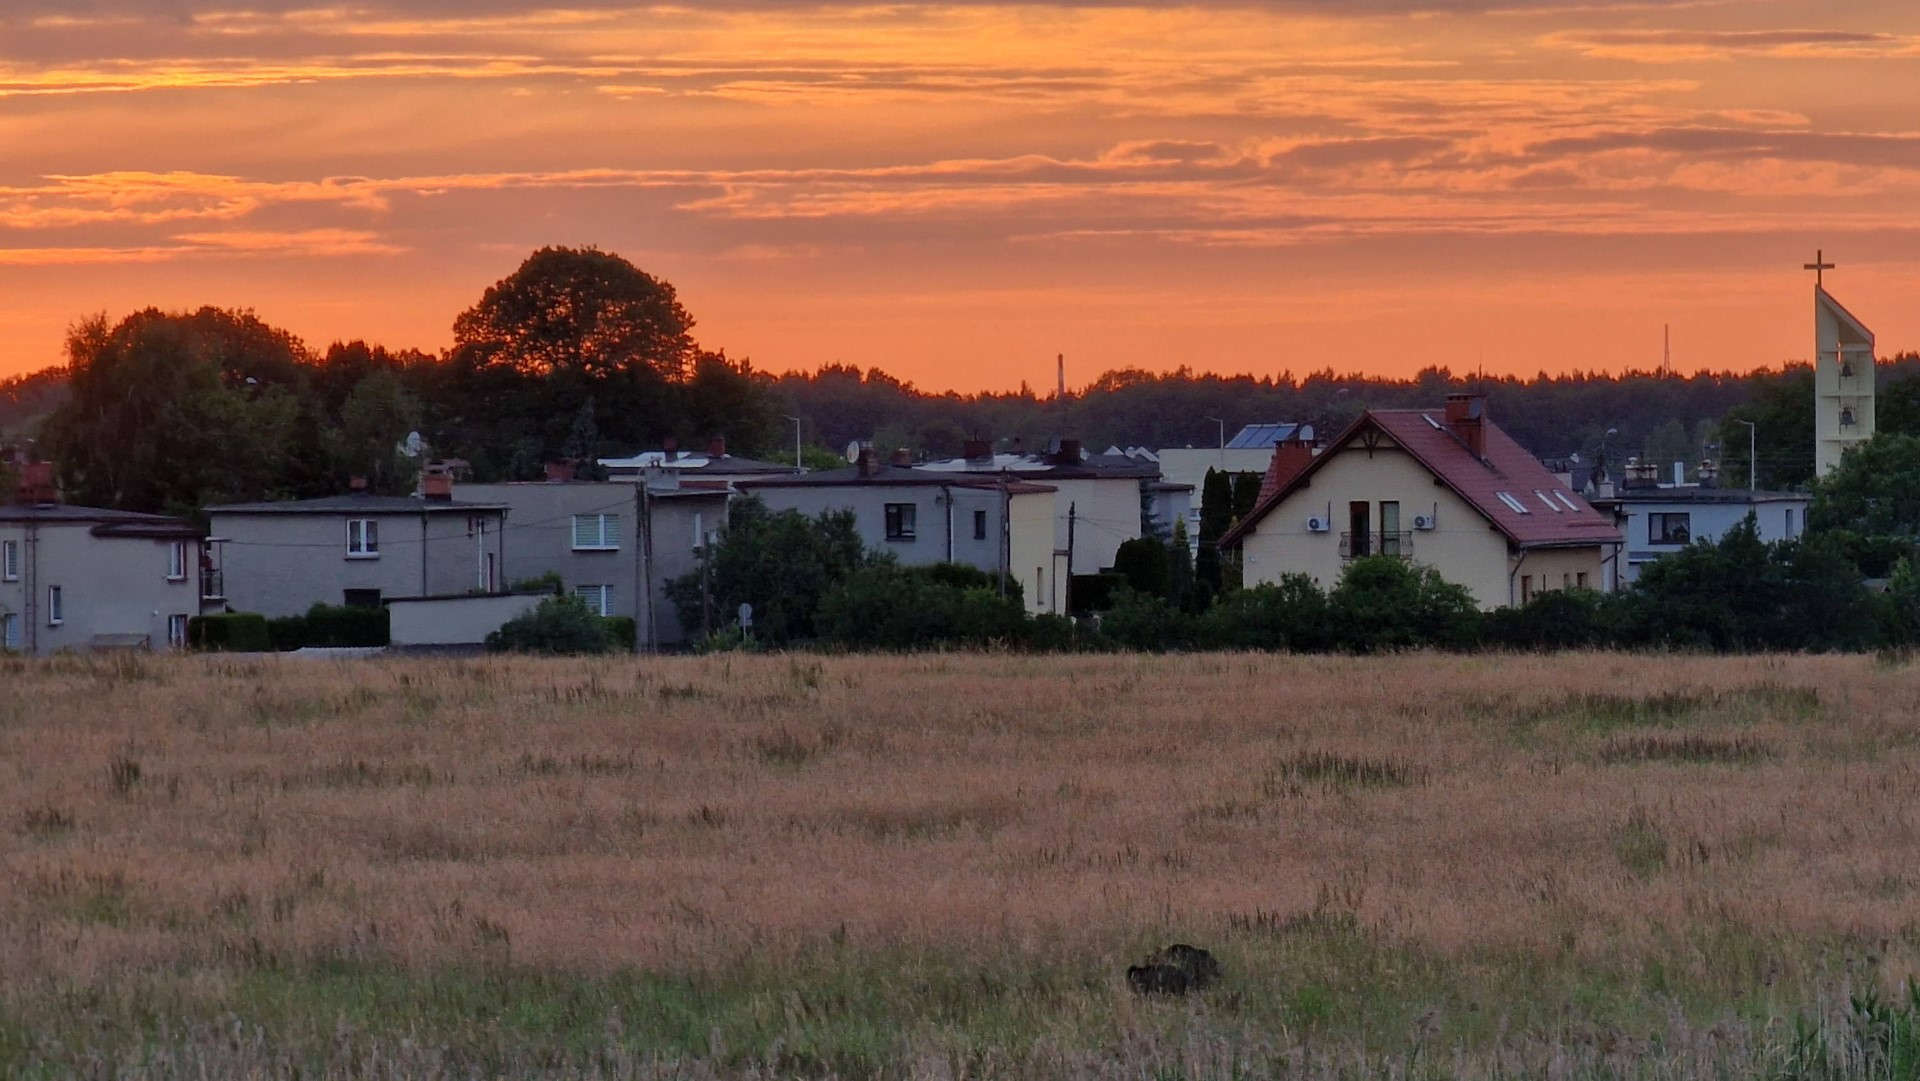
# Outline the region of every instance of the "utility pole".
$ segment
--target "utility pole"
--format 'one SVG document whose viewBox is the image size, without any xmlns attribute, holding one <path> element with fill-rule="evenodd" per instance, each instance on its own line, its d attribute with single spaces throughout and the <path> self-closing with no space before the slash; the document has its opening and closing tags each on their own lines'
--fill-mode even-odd
<svg viewBox="0 0 1920 1081">
<path fill-rule="evenodd" d="M 1076 521 L 1076 503 L 1070 501 L 1067 541 L 1067 560 L 1066 564 L 1067 580 L 1063 594 L 1066 601 L 1067 615 L 1072 616 L 1071 594 L 1074 565 L 1074 552 Z"/>
<path fill-rule="evenodd" d="M 795 470 L 797 474 L 803 472 L 802 457 L 802 447 L 801 418 L 797 416 L 784 416 L 785 419 L 793 422 L 795 427 Z"/>
<path fill-rule="evenodd" d="M 1736 422 L 1748 426 L 1750 435 L 1749 487 L 1750 491 L 1757 491 L 1757 426 L 1755 421 L 1740 420 L 1736 418 Z"/>
<path fill-rule="evenodd" d="M 1003 599 L 1007 596 L 1010 558 L 1010 496 L 1007 471 L 1002 470 L 999 480 L 999 484 L 1002 506 L 1002 516 L 999 558 L 1000 567 L 999 584 L 999 595 Z"/>
<path fill-rule="evenodd" d="M 1223 418 L 1207 417 L 1202 419 L 1215 422 L 1218 426 L 1218 444 L 1219 452 L 1218 459 L 1224 469 L 1224 422 Z"/>
</svg>

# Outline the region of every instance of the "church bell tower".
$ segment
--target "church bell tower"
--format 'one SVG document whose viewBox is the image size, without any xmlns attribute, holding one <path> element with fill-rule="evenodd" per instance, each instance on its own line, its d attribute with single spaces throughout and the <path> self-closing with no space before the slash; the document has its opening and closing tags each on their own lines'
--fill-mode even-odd
<svg viewBox="0 0 1920 1081">
<path fill-rule="evenodd" d="M 1845 450 L 1868 440 L 1874 433 L 1875 358 L 1873 333 L 1824 289 L 1823 271 L 1832 268 L 1818 253 L 1815 262 L 1804 267 L 1817 273 L 1814 295 L 1815 332 L 1815 477 L 1824 476 L 1837 466 Z"/>
</svg>

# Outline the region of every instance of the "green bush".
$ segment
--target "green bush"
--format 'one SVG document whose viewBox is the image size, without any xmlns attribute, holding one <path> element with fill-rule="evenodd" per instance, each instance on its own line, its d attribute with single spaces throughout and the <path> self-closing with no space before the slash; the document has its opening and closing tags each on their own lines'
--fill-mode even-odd
<svg viewBox="0 0 1920 1081">
<path fill-rule="evenodd" d="M 488 650 L 551 654 L 595 654 L 609 652 L 613 645 L 606 621 L 589 610 L 580 598 L 573 596 L 556 596 L 542 601 L 535 609 L 508 622 L 487 636 L 485 643 Z"/>
<path fill-rule="evenodd" d="M 549 593 L 559 596 L 565 592 L 564 582 L 560 574 L 554 571 L 549 571 L 540 575 L 512 582 L 507 589 L 510 593 Z"/>
<path fill-rule="evenodd" d="M 268 634 L 273 649 L 280 651 L 289 651 L 301 648 L 307 644 L 308 632 L 305 616 L 297 616 L 276 617 L 268 620 Z"/>
<path fill-rule="evenodd" d="M 348 647 L 383 647 L 390 644 L 390 613 L 385 607 L 351 606 L 335 606 L 315 603 L 305 614 L 303 646 L 333 648 Z"/>
<path fill-rule="evenodd" d="M 1069 581 L 1070 595 L 1069 610 L 1072 615 L 1085 615 L 1111 607 L 1115 590 L 1127 584 L 1126 576 L 1116 573 L 1074 574 Z"/>
<path fill-rule="evenodd" d="M 1078 625 L 1071 618 L 1051 613 L 1041 613 L 1028 618 L 1022 626 L 1022 644 L 1027 651 L 1046 653 L 1062 653 L 1092 647 L 1093 643 L 1079 632 Z"/>
<path fill-rule="evenodd" d="M 263 652 L 272 648 L 266 618 L 256 613 L 225 613 L 193 617 L 188 622 L 188 644 L 196 650 L 241 652 Z"/>
<path fill-rule="evenodd" d="M 1164 599 L 1122 586 L 1114 592 L 1112 607 L 1100 615 L 1099 626 L 1101 637 L 1127 649 L 1157 652 L 1187 648 L 1194 643 L 1195 620 Z"/>
<path fill-rule="evenodd" d="M 602 617 L 604 628 L 610 642 L 615 646 L 631 653 L 636 647 L 637 637 L 637 625 L 634 617 L 622 616 Z"/>
<path fill-rule="evenodd" d="M 1285 574 L 1280 581 L 1237 590 L 1222 597 L 1199 618 L 1198 635 L 1205 648 L 1227 649 L 1316 651 L 1328 648 L 1331 643 L 1328 597 L 1308 575 Z"/>
<path fill-rule="evenodd" d="M 1587 589 L 1564 589 L 1543 592 L 1523 606 L 1496 609 L 1484 615 L 1484 642 L 1491 646 L 1520 650 L 1554 650 L 1588 648 L 1608 644 L 1614 636 L 1603 595 Z"/>
<path fill-rule="evenodd" d="M 1460 649 L 1473 645 L 1478 638 L 1481 615 L 1471 595 L 1464 587 L 1445 581 L 1434 568 L 1412 564 L 1391 556 L 1372 556 L 1351 561 L 1328 597 L 1336 647 L 1358 653 L 1421 647 Z"/>
</svg>

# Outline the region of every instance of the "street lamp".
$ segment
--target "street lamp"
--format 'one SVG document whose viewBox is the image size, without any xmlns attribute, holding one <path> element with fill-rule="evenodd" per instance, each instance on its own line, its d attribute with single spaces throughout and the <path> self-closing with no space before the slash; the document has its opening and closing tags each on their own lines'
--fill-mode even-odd
<svg viewBox="0 0 1920 1081">
<path fill-rule="evenodd" d="M 1606 445 L 1609 438 L 1618 434 L 1618 429 L 1615 427 L 1609 427 L 1603 435 L 1600 446 L 1599 461 L 1600 466 L 1604 469 L 1608 468 L 1606 452 Z"/>
<path fill-rule="evenodd" d="M 1756 422 L 1735 418 L 1736 422 L 1748 426 L 1750 435 L 1750 451 L 1749 456 L 1750 474 L 1749 491 L 1757 490 L 1757 429 Z"/>
<path fill-rule="evenodd" d="M 795 465 L 796 473 L 803 472 L 802 457 L 801 430 L 801 417 L 783 414 L 783 419 L 791 421 L 795 424 Z"/>
</svg>

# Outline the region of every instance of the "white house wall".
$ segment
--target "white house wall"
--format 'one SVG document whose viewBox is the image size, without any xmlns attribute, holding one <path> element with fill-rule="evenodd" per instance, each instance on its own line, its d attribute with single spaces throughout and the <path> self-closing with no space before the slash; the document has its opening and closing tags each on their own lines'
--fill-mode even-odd
<svg viewBox="0 0 1920 1081">
<path fill-rule="evenodd" d="M 22 571 L 18 581 L 0 581 L 0 609 L 20 619 L 20 649 L 40 654 L 92 648 L 96 636 L 141 636 L 152 649 L 167 649 L 169 616 L 192 616 L 199 612 L 199 568 L 197 543 L 186 541 L 186 576 L 176 581 L 168 580 L 172 540 L 133 537 L 102 537 L 91 534 L 94 523 L 7 523 L 0 523 L 0 539 L 20 542 Z M 48 588 L 57 584 L 62 590 L 63 621 L 57 625 L 49 624 Z M 32 620 L 27 619 L 27 589 L 34 589 Z M 30 529 L 36 531 L 31 549 L 28 544 Z"/>
</svg>

